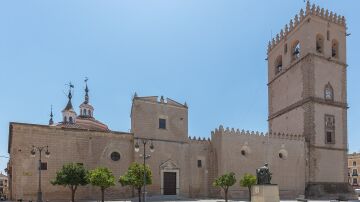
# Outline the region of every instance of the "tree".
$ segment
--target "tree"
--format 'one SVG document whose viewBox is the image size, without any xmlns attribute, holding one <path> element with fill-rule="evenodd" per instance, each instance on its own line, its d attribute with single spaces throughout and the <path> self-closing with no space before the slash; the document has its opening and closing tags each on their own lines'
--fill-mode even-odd
<svg viewBox="0 0 360 202">
<path fill-rule="evenodd" d="M 142 187 L 144 183 L 144 171 L 146 175 L 146 184 L 148 185 L 152 184 L 152 174 L 150 169 L 149 166 L 145 166 L 145 167 L 141 164 L 135 162 L 130 165 L 130 166 L 125 174 L 126 175 L 120 176 L 119 181 L 120 182 L 122 186 L 131 186 L 136 189 L 137 189 L 139 198 L 139 202 L 141 202 L 141 193 Z"/>
<path fill-rule="evenodd" d="M 62 169 L 57 172 L 56 174 L 56 178 L 50 182 L 53 185 L 61 185 L 67 187 L 69 187 L 71 191 L 71 201 L 74 202 L 75 200 L 75 193 L 78 187 L 79 186 L 83 186 L 88 184 L 87 177 L 86 177 L 88 172 L 83 166 L 75 163 L 71 163 L 63 165 Z"/>
<path fill-rule="evenodd" d="M 88 176 L 88 180 L 91 185 L 100 187 L 101 191 L 101 198 L 102 202 L 104 202 L 104 198 L 105 190 L 106 189 L 110 187 L 115 185 L 115 178 L 111 171 L 107 168 L 103 167 L 100 167 L 93 170 L 89 171 Z"/>
<path fill-rule="evenodd" d="M 249 199 L 251 202 L 251 189 L 252 185 L 256 184 L 256 176 L 255 176 L 251 174 L 247 174 L 247 173 L 242 177 L 244 178 L 240 179 L 240 186 L 245 187 L 247 187 L 249 191 Z"/>
<path fill-rule="evenodd" d="M 224 190 L 225 198 L 225 202 L 229 201 L 228 200 L 228 191 L 229 187 L 234 185 L 236 182 L 235 174 L 232 172 L 228 173 L 226 173 L 214 180 L 216 181 L 213 182 L 213 186 L 220 187 Z"/>
</svg>

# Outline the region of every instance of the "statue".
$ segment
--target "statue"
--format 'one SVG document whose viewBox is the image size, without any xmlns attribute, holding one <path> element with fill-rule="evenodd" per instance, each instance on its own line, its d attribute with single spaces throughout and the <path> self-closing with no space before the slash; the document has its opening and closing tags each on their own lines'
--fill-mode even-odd
<svg viewBox="0 0 360 202">
<path fill-rule="evenodd" d="M 272 173 L 270 173 L 268 166 L 268 165 L 266 162 L 264 166 L 257 169 L 256 168 L 257 182 L 258 185 L 271 184 L 271 179 Z"/>
</svg>

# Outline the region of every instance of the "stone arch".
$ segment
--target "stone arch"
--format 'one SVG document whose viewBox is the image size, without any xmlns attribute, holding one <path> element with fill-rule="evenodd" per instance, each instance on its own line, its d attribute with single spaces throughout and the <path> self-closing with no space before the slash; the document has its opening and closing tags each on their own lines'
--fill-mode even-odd
<svg viewBox="0 0 360 202">
<path fill-rule="evenodd" d="M 325 100 L 333 101 L 334 99 L 334 92 L 333 88 L 330 83 L 329 81 L 325 86 L 324 89 L 324 96 Z"/>
<path fill-rule="evenodd" d="M 292 56 L 292 60 L 295 60 L 300 58 L 301 54 L 301 48 L 299 40 L 295 40 L 292 44 L 292 50 L 291 52 Z"/>
<path fill-rule="evenodd" d="M 332 57 L 337 58 L 339 57 L 339 44 L 337 40 L 335 39 L 333 39 L 332 42 L 332 53 L 331 51 Z"/>
<path fill-rule="evenodd" d="M 275 75 L 279 73 L 283 70 L 282 55 L 280 55 L 276 58 L 275 63 Z"/>
<path fill-rule="evenodd" d="M 324 52 L 324 39 L 323 35 L 319 34 L 317 34 L 316 37 L 316 52 L 319 53 L 323 54 Z"/>
</svg>

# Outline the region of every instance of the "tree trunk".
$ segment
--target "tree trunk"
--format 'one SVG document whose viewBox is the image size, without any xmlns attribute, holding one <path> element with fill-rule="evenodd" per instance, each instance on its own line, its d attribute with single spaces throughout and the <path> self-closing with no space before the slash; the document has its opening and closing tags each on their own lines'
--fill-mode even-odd
<svg viewBox="0 0 360 202">
<path fill-rule="evenodd" d="M 139 202 L 141 202 L 141 196 L 142 198 L 141 192 L 141 188 L 138 188 L 138 192 Z"/>
<path fill-rule="evenodd" d="M 249 201 L 251 201 L 251 186 L 248 186 L 249 194 Z"/>
<path fill-rule="evenodd" d="M 75 195 L 76 187 L 72 186 L 70 187 L 71 191 L 71 201 L 74 202 L 75 202 Z"/>
<path fill-rule="evenodd" d="M 101 195 L 102 193 L 101 198 L 102 202 L 104 202 L 104 195 L 105 189 L 103 188 L 101 188 Z"/>
<path fill-rule="evenodd" d="M 224 190 L 225 194 L 225 202 L 228 202 L 228 189 L 226 189 Z"/>
</svg>

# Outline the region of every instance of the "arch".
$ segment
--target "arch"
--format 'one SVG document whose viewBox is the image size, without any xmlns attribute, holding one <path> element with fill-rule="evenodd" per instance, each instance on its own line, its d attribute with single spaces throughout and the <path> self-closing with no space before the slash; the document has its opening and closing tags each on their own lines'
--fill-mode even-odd
<svg viewBox="0 0 360 202">
<path fill-rule="evenodd" d="M 296 42 L 295 40 L 292 46 L 292 60 L 295 60 L 300 58 L 301 54 L 301 48 L 300 43 L 297 39 Z"/>
<path fill-rule="evenodd" d="M 70 115 L 69 119 L 69 123 L 73 123 L 73 119 Z"/>
<path fill-rule="evenodd" d="M 92 116 L 91 114 L 91 110 L 89 108 L 88 113 L 89 114 L 87 115 Z"/>
<path fill-rule="evenodd" d="M 319 53 L 323 53 L 324 51 L 324 38 L 321 34 L 317 34 L 316 37 L 316 52 Z"/>
<path fill-rule="evenodd" d="M 324 92 L 324 96 L 325 100 L 332 101 L 334 100 L 334 92 L 332 87 L 330 83 L 329 82 L 325 85 Z"/>
<path fill-rule="evenodd" d="M 332 52 L 332 57 L 337 58 L 338 58 L 339 48 L 339 44 L 337 40 L 335 39 L 333 39 L 332 42 L 332 50 L 331 54 Z"/>
<path fill-rule="evenodd" d="M 280 55 L 276 58 L 275 63 L 275 75 L 281 72 L 282 70 L 283 65 L 282 64 L 282 55 Z"/>
<path fill-rule="evenodd" d="M 86 116 L 87 112 L 86 114 L 86 109 L 83 109 L 83 115 Z"/>
<path fill-rule="evenodd" d="M 64 118 L 63 122 L 66 123 L 67 121 L 67 116 L 64 116 Z"/>
</svg>

